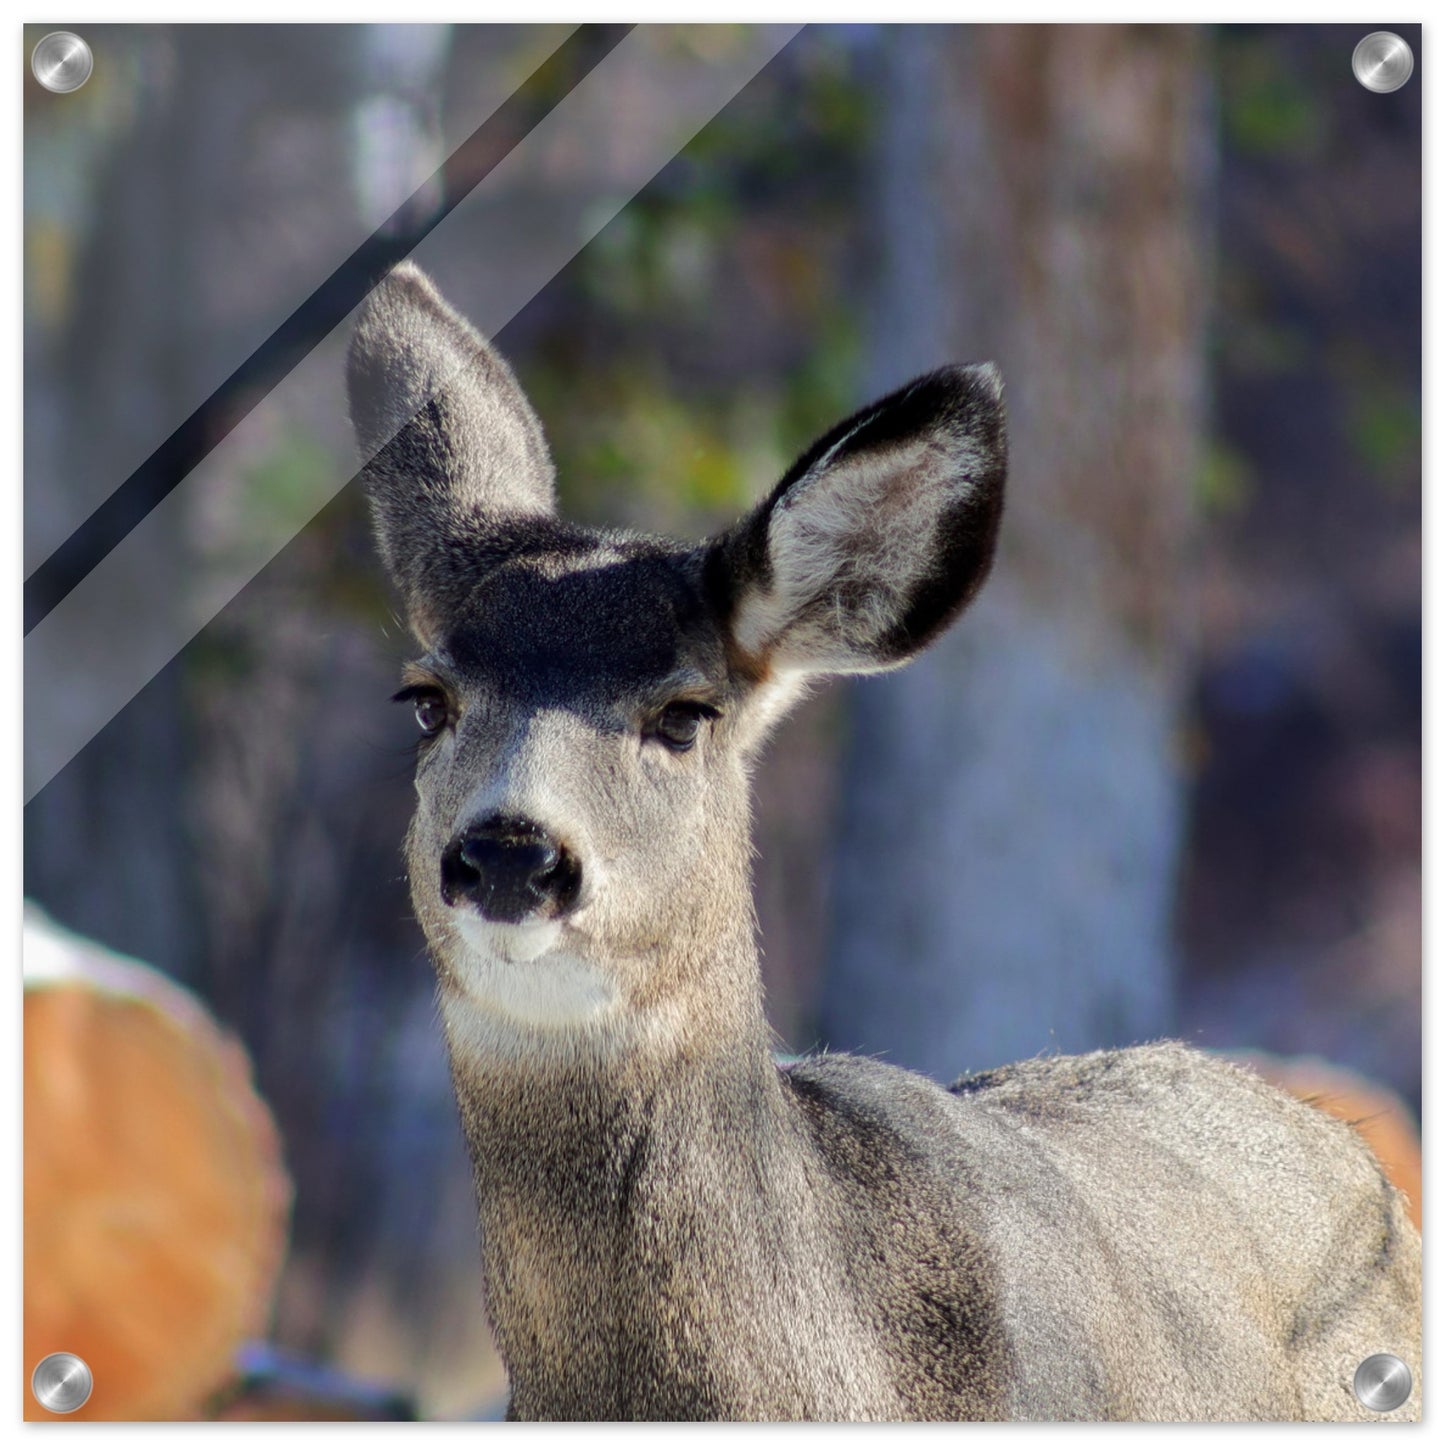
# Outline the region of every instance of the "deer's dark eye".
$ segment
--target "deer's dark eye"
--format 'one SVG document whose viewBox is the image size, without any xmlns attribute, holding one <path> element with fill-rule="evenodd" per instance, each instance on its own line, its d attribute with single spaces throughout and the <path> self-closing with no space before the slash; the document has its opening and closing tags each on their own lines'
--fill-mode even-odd
<svg viewBox="0 0 1445 1445">
<path fill-rule="evenodd" d="M 450 716 L 450 708 L 444 693 L 436 688 L 424 685 L 406 687 L 394 696 L 393 701 L 412 703 L 418 724 L 425 739 L 435 737 L 448 723 Z"/>
<path fill-rule="evenodd" d="M 694 745 L 704 718 L 718 716 L 718 710 L 706 704 L 695 702 L 674 702 L 665 707 L 652 728 L 653 735 L 675 752 L 685 752 Z"/>
<path fill-rule="evenodd" d="M 416 697 L 414 704 L 416 718 L 423 734 L 428 737 L 436 736 L 446 724 L 448 717 L 447 703 L 440 693 L 428 692 Z"/>
</svg>

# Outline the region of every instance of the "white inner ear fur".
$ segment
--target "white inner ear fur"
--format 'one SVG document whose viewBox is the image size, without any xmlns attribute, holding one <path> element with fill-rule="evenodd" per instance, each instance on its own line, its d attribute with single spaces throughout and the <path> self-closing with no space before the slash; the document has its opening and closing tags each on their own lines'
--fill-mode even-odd
<svg viewBox="0 0 1445 1445">
<path fill-rule="evenodd" d="M 910 595 L 936 564 L 935 534 L 939 518 L 967 485 L 963 480 L 980 460 L 968 438 L 935 433 L 831 463 L 846 437 L 830 450 L 780 500 L 769 518 L 768 550 L 772 573 L 770 586 L 746 590 L 734 619 L 735 636 L 744 651 L 769 656 L 775 667 L 815 671 L 865 671 L 887 666 L 874 656 L 875 643 L 900 619 Z"/>
</svg>

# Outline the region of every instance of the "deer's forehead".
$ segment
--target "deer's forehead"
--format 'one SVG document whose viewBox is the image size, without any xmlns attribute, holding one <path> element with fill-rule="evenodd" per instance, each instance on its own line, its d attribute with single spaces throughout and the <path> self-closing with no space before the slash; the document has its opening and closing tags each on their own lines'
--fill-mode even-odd
<svg viewBox="0 0 1445 1445">
<path fill-rule="evenodd" d="M 459 674 L 524 697 L 557 699 L 639 693 L 684 674 L 695 673 L 721 687 L 727 675 L 726 650 L 699 591 L 680 558 L 668 556 L 610 556 L 604 553 L 590 559 L 543 559 L 504 566 L 478 586 L 446 638 L 445 654 Z"/>
</svg>

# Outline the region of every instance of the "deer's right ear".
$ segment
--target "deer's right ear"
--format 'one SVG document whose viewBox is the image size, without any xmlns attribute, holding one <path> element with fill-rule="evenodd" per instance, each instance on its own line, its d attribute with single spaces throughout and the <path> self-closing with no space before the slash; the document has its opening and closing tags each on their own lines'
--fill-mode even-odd
<svg viewBox="0 0 1445 1445">
<path fill-rule="evenodd" d="M 474 328 L 449 307 L 428 277 L 411 262 L 402 262 L 374 288 L 358 320 L 348 353 L 347 380 L 352 421 L 364 462 L 362 475 L 383 560 L 406 602 L 412 629 L 428 643 L 451 593 L 470 584 L 491 555 L 529 521 L 553 515 L 554 470 L 541 425 L 509 367 Z"/>
<path fill-rule="evenodd" d="M 707 561 L 709 591 L 720 601 L 738 657 L 760 675 L 877 671 L 901 665 L 933 640 L 971 599 L 989 572 L 1002 510 L 1006 467 L 1006 437 L 1000 374 L 987 365 L 943 368 L 911 383 L 832 429 L 795 463 L 770 496 L 711 548 Z"/>
</svg>

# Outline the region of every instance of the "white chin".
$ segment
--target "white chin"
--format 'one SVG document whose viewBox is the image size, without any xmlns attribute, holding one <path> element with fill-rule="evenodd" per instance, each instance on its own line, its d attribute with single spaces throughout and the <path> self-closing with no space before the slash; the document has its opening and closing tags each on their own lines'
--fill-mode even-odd
<svg viewBox="0 0 1445 1445">
<path fill-rule="evenodd" d="M 474 1012 L 486 1014 L 494 1025 L 504 1021 L 531 1030 L 569 1030 L 600 1023 L 611 1011 L 618 995 L 609 979 L 565 946 L 561 922 L 543 921 L 512 924 L 490 922 L 473 914 L 461 914 L 454 921 L 462 946 L 455 971 L 465 993 L 465 1005 L 458 999 L 455 1004 L 473 1014 L 472 1019 L 449 1018 L 449 1026 L 461 1026 L 470 1034 L 480 1021 Z M 452 1013 L 443 999 L 444 1012 Z"/>
<path fill-rule="evenodd" d="M 525 921 L 513 924 L 492 922 L 468 911 L 459 914 L 455 920 L 458 932 L 469 952 L 491 961 L 514 963 L 529 963 L 552 951 L 561 938 L 562 924 L 555 920 Z"/>
</svg>

